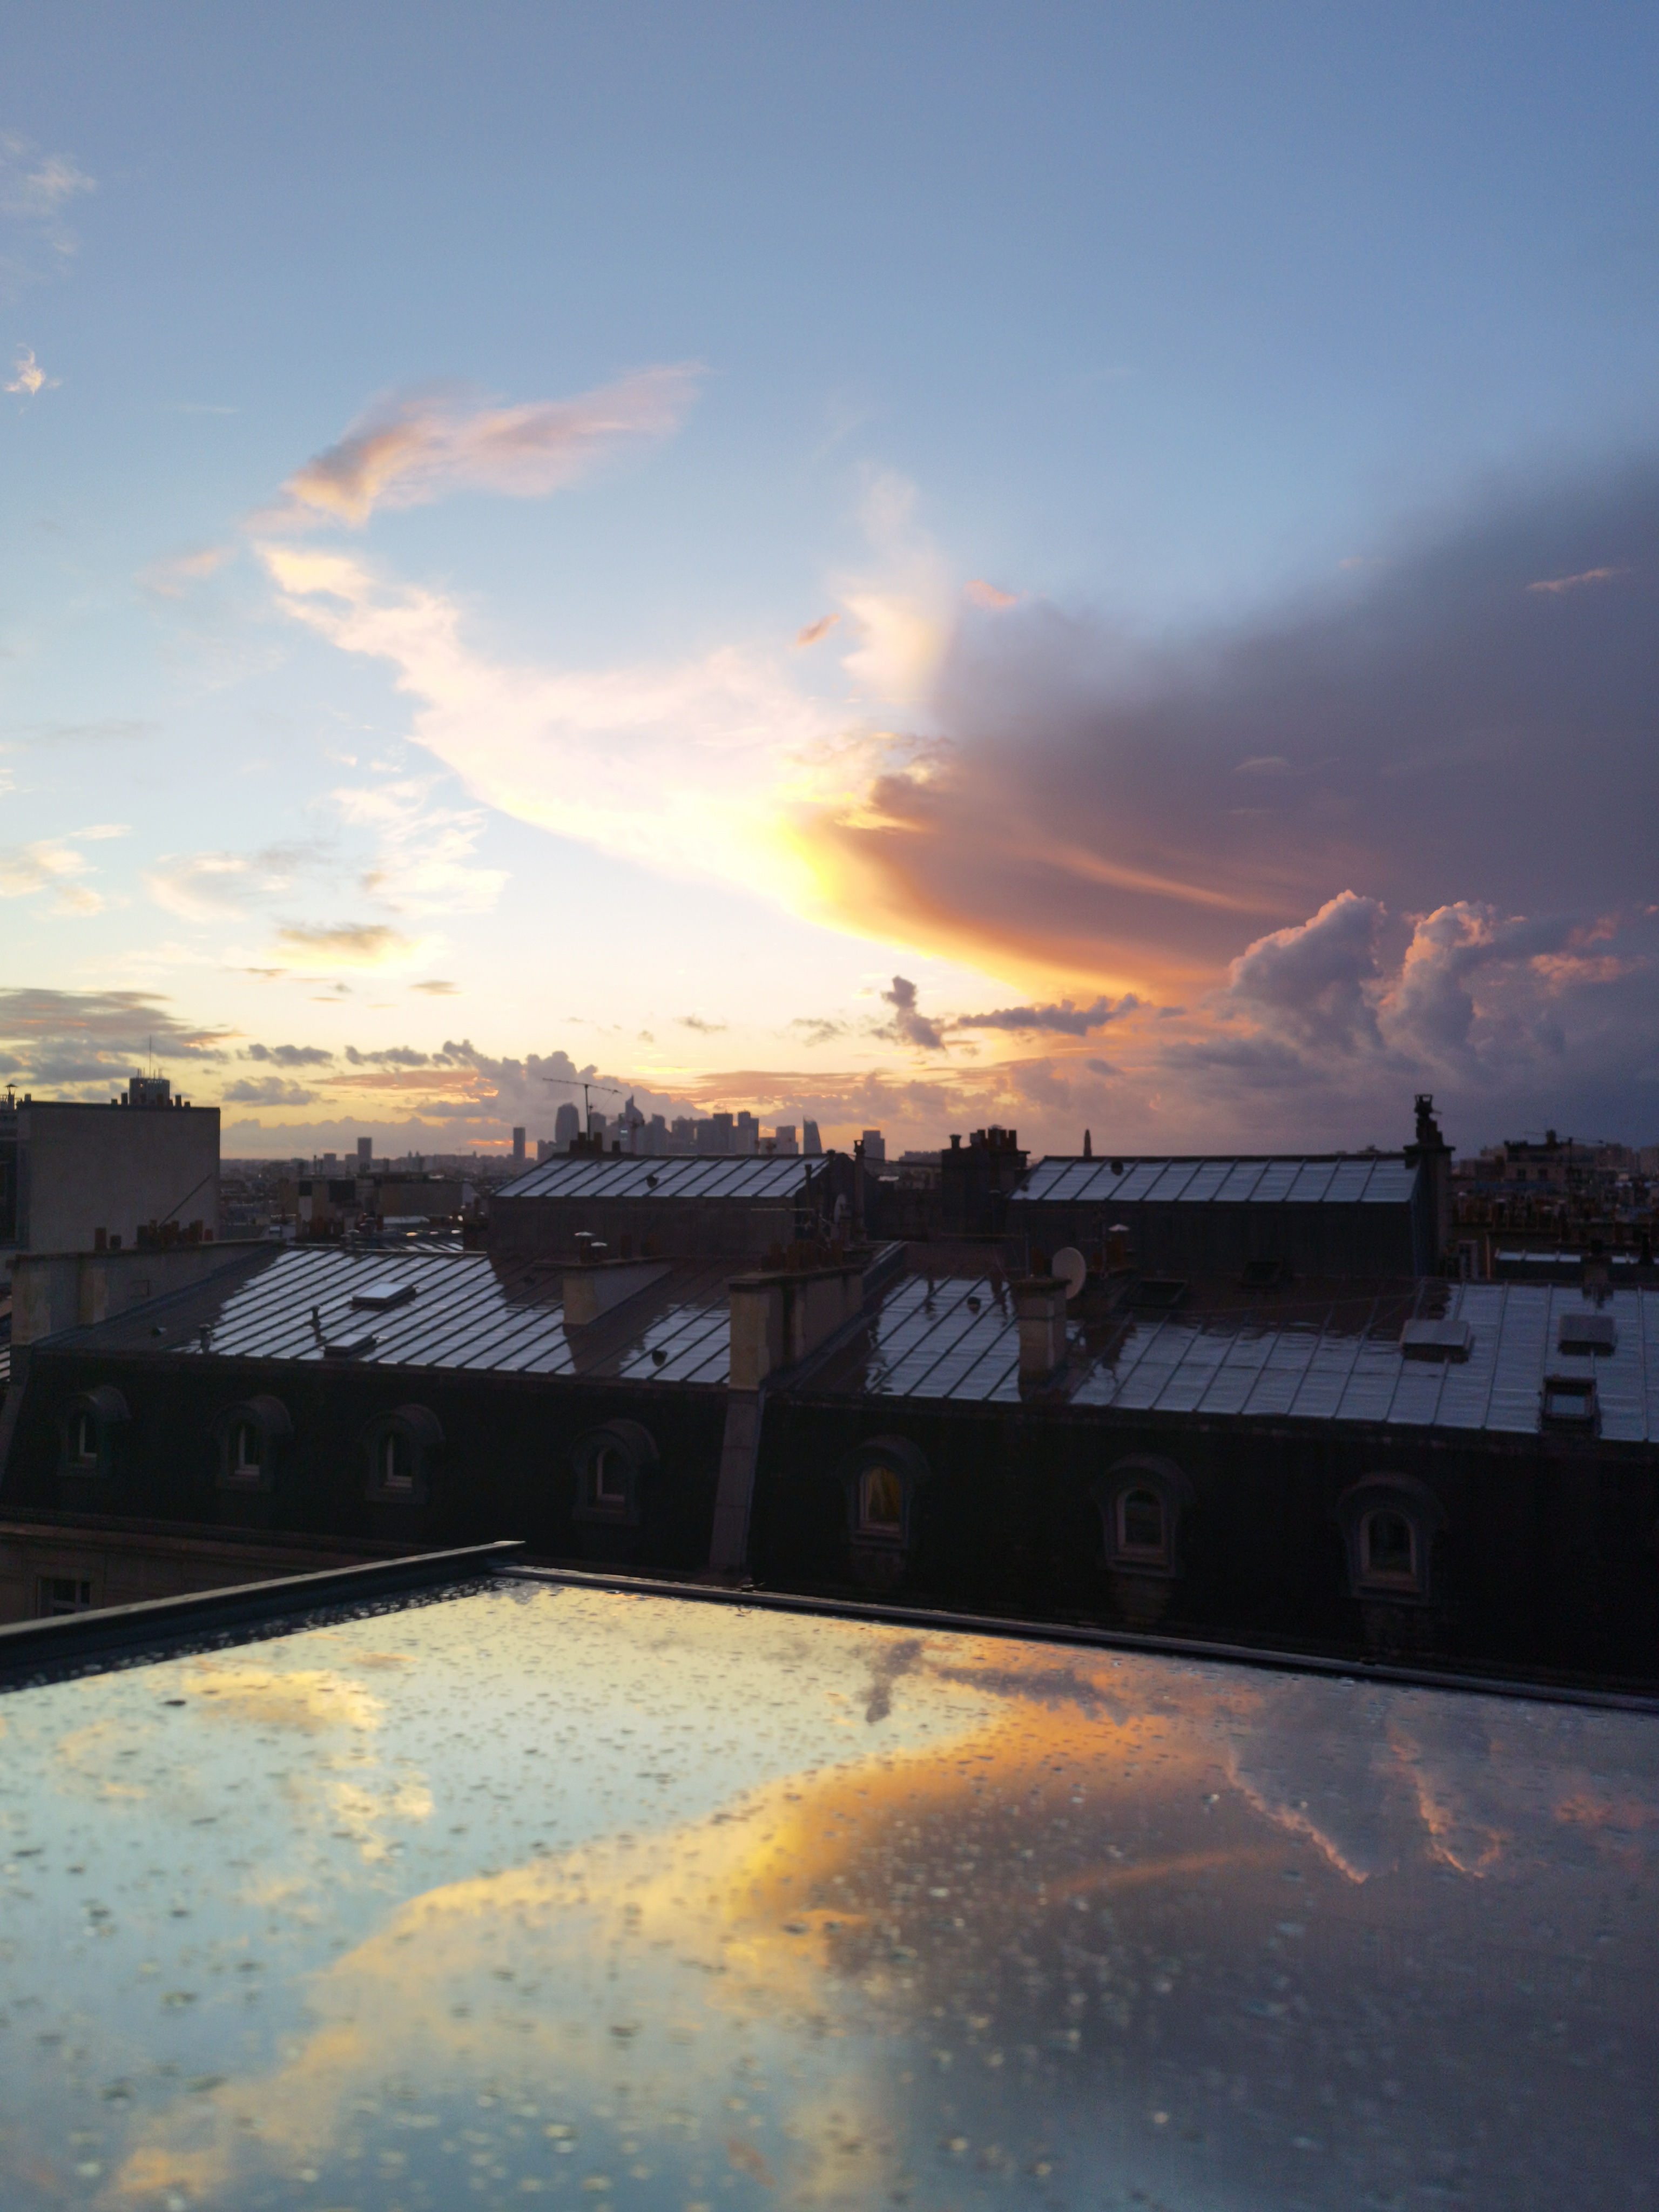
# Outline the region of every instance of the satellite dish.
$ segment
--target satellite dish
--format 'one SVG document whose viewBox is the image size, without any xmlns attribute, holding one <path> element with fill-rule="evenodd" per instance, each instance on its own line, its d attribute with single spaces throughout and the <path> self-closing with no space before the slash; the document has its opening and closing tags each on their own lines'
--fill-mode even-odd
<svg viewBox="0 0 1659 2212">
<path fill-rule="evenodd" d="M 1084 1255 L 1076 1247 L 1061 1248 L 1054 1255 L 1052 1263 L 1052 1276 L 1064 1284 L 1067 1302 L 1075 1299 L 1083 1289 L 1087 1275 L 1087 1264 Z"/>
</svg>

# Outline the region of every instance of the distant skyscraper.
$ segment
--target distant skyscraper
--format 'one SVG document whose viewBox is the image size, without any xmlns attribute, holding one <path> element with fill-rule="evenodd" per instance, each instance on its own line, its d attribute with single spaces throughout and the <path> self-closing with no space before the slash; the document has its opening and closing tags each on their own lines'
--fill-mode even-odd
<svg viewBox="0 0 1659 2212">
<path fill-rule="evenodd" d="M 871 1163 L 885 1163 L 886 1157 L 884 1133 L 878 1130 L 866 1129 L 861 1133 L 865 1160 Z"/>
<path fill-rule="evenodd" d="M 372 1164 L 373 1138 L 369 1135 L 362 1135 L 356 1139 L 356 1154 L 358 1165 L 361 1170 L 367 1171 Z"/>
<path fill-rule="evenodd" d="M 808 1119 L 803 1121 L 801 1150 L 804 1156 L 813 1157 L 822 1156 L 823 1149 L 818 1126 L 815 1121 Z"/>
<path fill-rule="evenodd" d="M 526 1132 L 524 1127 L 514 1127 L 512 1133 L 513 1143 L 513 1156 L 515 1163 L 522 1164 L 526 1159 Z M 360 1153 L 362 1149 L 362 1144 L 368 1140 L 360 1140 Z"/>
<path fill-rule="evenodd" d="M 580 1133 L 580 1121 L 579 1109 L 573 1101 L 561 1103 L 556 1111 L 554 1141 L 556 1150 L 568 1152 L 571 1144 Z"/>
</svg>

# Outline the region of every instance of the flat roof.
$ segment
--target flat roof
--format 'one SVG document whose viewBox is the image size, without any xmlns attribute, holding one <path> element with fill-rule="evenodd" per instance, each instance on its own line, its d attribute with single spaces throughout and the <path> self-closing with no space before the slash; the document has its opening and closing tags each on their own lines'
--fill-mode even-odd
<svg viewBox="0 0 1659 2212">
<path fill-rule="evenodd" d="M 1152 1158 L 1045 1158 L 1029 1170 L 1010 1197 L 1010 1204 L 1167 1203 L 1256 1203 L 1410 1204 L 1419 1170 L 1397 1154 L 1300 1156 L 1193 1156 Z"/>
<path fill-rule="evenodd" d="M 1457 2197 L 1471 2208 L 1638 2203 L 1651 2181 L 1651 1995 L 1659 1954 L 1659 1717 L 862 1620 L 764 1612 L 504 1575 L 424 1603 L 335 1613 L 294 1632 L 19 1690 L 0 1700 L 0 1889 L 7 1905 L 0 2155 L 19 2212 L 71 2201 L 392 2207 L 557 2197 L 658 2208 L 751 2203 L 1352 2205 Z"/>
<path fill-rule="evenodd" d="M 492 1199 L 543 1198 L 585 1199 L 787 1200 L 799 1195 L 809 1176 L 823 1166 L 823 1156 L 672 1156 L 659 1157 L 559 1155 L 539 1164 L 495 1191 Z"/>
</svg>

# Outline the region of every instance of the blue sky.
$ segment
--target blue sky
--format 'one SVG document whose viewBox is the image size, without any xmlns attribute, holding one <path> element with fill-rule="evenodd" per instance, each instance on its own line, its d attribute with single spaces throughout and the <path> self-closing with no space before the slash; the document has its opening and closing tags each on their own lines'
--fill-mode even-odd
<svg viewBox="0 0 1659 2212">
<path fill-rule="evenodd" d="M 429 1150 L 551 1120 L 548 1070 L 593 1064 L 664 1107 L 732 1104 L 936 1143 L 946 1127 L 1011 1120 L 1037 1144 L 1388 1141 L 1432 1087 L 1466 1145 L 1547 1121 L 1651 1142 L 1659 1131 L 1648 820 L 1655 793 L 1655 19 L 1641 9 L 13 9 L 0 27 L 0 1060 L 17 1083 L 96 1097 L 145 1036 L 192 1095 L 225 1101 L 228 1149 L 276 1152 L 424 1127 Z"/>
</svg>

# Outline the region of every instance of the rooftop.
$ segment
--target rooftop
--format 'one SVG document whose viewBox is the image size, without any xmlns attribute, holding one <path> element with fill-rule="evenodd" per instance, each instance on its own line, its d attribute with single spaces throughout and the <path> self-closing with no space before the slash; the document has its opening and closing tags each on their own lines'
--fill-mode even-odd
<svg viewBox="0 0 1659 2212">
<path fill-rule="evenodd" d="M 1577 1286 L 1527 1284 L 1460 1284 L 1433 1280 L 1248 1293 L 1200 1285 L 1188 1305 L 1168 1314 L 1123 1307 L 1067 1321 L 1068 1358 L 1046 1394 L 1055 1402 L 1123 1410 L 1537 1433 L 1545 1375 L 1595 1382 L 1601 1439 L 1637 1443 L 1659 1440 L 1659 1292 L 1633 1288 L 1605 1292 L 1599 1303 Z M 964 1401 L 1019 1401 L 1018 1323 L 1009 1286 L 1002 1278 L 935 1279 L 912 1273 L 886 1291 L 863 1337 L 811 1376 L 811 1391 Z M 1468 1324 L 1465 1358 L 1416 1357 L 1401 1341 L 1407 1322 L 1422 1317 Z M 1588 1311 L 1610 1318 L 1616 1342 L 1603 1354 L 1562 1349 L 1562 1327 Z"/>
<path fill-rule="evenodd" d="M 1238 1156 L 1095 1159 L 1049 1157 L 1029 1170 L 1010 1202 L 1092 1203 L 1109 1199 L 1121 1205 L 1149 1202 L 1409 1204 L 1419 1170 L 1397 1154 L 1310 1156 L 1303 1158 Z"/>
<path fill-rule="evenodd" d="M 1487 2208 L 1644 2202 L 1651 2179 L 1650 1996 L 1659 1962 L 1659 1717 L 1190 1662 L 1053 1642 L 635 1595 L 514 1572 L 428 1596 L 281 1616 L 232 1645 L 211 1638 L 5 1696 L 0 1856 L 8 1942 L 0 2116 L 9 2207 L 506 2203 L 544 2195 L 665 2211 L 707 2204 L 1296 2204 L 1316 2212 L 1382 2201 Z"/>
<path fill-rule="evenodd" d="M 1043 1391 L 1045 1402 L 1085 1408 L 1537 1434 L 1546 1377 L 1593 1383 L 1601 1440 L 1637 1444 L 1659 1441 L 1659 1290 L 1527 1282 L 1379 1281 L 1244 1291 L 1228 1282 L 1146 1286 L 1182 1298 L 1170 1311 L 1136 1305 L 1140 1286 L 1129 1277 L 1110 1310 L 1091 1300 L 1068 1311 L 1066 1363 Z M 594 1322 L 568 1328 L 563 1306 L 564 1263 L 449 1251 L 368 1251 L 263 1246 L 189 1290 L 53 1340 L 117 1353 L 374 1365 L 724 1386 L 729 1376 L 729 1261 L 634 1262 L 647 1285 Z M 1018 1376 L 1018 1323 L 1005 1276 L 871 1271 L 864 1330 L 808 1360 L 798 1386 L 811 1394 L 975 1402 L 1030 1402 Z M 1445 1337 L 1403 1341 L 1408 1322 L 1450 1323 Z M 1589 1314 L 1613 1340 L 1591 1351 L 1578 1321 Z"/>
<path fill-rule="evenodd" d="M 495 1193 L 497 1198 L 734 1200 L 788 1201 L 799 1196 L 809 1175 L 822 1165 L 822 1158 L 792 1156 L 643 1157 L 581 1154 L 555 1157 L 536 1165 Z"/>
<path fill-rule="evenodd" d="M 556 1376 L 592 1376 L 677 1382 L 724 1383 L 728 1371 L 730 1261 L 656 1263 L 657 1278 L 628 1303 L 577 1332 L 567 1329 L 562 1301 L 563 1266 L 555 1262 L 416 1249 L 356 1252 L 323 1245 L 267 1248 L 190 1289 L 74 1335 L 111 1352 L 192 1358 L 207 1356 L 332 1364 L 344 1346 L 356 1344 L 351 1364 Z"/>
</svg>

